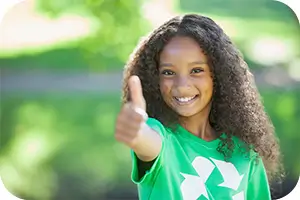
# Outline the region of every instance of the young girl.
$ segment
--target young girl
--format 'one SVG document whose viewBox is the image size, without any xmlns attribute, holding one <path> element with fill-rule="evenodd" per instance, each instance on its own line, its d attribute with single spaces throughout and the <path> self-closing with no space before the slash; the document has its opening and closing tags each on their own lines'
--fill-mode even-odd
<svg viewBox="0 0 300 200">
<path fill-rule="evenodd" d="M 124 71 L 123 107 L 117 119 L 115 135 L 117 140 L 124 143 L 132 149 L 133 166 L 132 179 L 138 186 L 140 200 L 206 200 L 266 200 L 271 199 L 269 183 L 279 171 L 279 149 L 272 124 L 264 110 L 259 94 L 247 65 L 236 48 L 228 37 L 216 23 L 207 17 L 196 15 L 187 15 L 173 18 L 151 33 L 149 37 L 143 41 L 134 53 Z"/>
</svg>

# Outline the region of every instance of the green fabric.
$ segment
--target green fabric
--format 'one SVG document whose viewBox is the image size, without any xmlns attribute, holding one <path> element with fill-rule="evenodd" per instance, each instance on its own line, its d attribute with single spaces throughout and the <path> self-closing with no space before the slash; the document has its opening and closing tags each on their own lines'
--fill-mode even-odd
<svg viewBox="0 0 300 200">
<path fill-rule="evenodd" d="M 187 200 L 246 200 L 259 199 L 267 200 L 271 199 L 268 182 L 264 166 L 261 160 L 257 163 L 255 161 L 256 154 L 252 151 L 250 156 L 246 156 L 239 151 L 241 143 L 241 141 L 234 137 L 235 149 L 229 162 L 225 162 L 223 155 L 216 150 L 221 139 L 217 139 L 210 142 L 205 141 L 195 136 L 180 126 L 175 132 L 165 128 L 160 122 L 152 118 L 148 118 L 147 124 L 162 136 L 163 140 L 162 150 L 149 171 L 140 179 L 138 178 L 137 159 L 133 151 L 131 151 L 133 164 L 131 177 L 133 182 L 138 185 L 139 200 L 178 200 L 182 199 Z"/>
</svg>

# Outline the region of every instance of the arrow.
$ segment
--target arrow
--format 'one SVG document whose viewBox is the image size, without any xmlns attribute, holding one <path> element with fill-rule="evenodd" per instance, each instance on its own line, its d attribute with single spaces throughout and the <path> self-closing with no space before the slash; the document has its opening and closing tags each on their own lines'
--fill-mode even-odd
<svg viewBox="0 0 300 200">
<path fill-rule="evenodd" d="M 215 167 L 211 161 L 204 157 L 199 156 L 197 157 L 196 157 L 192 163 L 192 165 L 199 176 L 203 179 L 204 183 L 205 183 L 211 174 Z"/>
<path fill-rule="evenodd" d="M 192 165 L 196 172 L 197 172 L 198 176 L 191 175 L 182 173 L 181 174 L 185 179 L 181 185 L 181 189 L 183 197 L 184 200 L 195 200 L 199 198 L 202 195 L 208 199 L 209 199 L 208 196 L 205 184 L 215 167 L 213 163 L 211 161 L 204 157 L 198 156 L 193 160 Z"/>
<path fill-rule="evenodd" d="M 218 185 L 218 186 L 230 188 L 236 190 L 237 190 L 244 175 L 240 175 L 234 165 L 231 163 L 219 160 L 216 160 L 212 158 L 210 158 L 215 164 L 220 172 L 224 180 L 224 182 Z"/>
<path fill-rule="evenodd" d="M 196 200 L 202 195 L 208 199 L 209 199 L 208 196 L 205 184 L 202 178 L 197 176 L 181 173 L 180 173 L 185 179 L 182 183 L 180 187 L 182 194 L 183 200 Z"/>
</svg>

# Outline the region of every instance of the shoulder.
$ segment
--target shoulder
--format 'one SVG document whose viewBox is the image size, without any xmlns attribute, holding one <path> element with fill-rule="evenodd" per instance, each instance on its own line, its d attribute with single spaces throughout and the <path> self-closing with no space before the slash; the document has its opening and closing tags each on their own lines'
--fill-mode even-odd
<svg viewBox="0 0 300 200">
<path fill-rule="evenodd" d="M 158 133 L 162 136 L 165 136 L 166 134 L 169 130 L 158 120 L 154 118 L 148 118 L 146 122 L 147 125 Z"/>
<path fill-rule="evenodd" d="M 153 127 L 155 127 L 164 128 L 163 124 L 161 122 L 154 118 L 148 118 L 146 122 L 146 124 L 152 128 Z"/>
</svg>

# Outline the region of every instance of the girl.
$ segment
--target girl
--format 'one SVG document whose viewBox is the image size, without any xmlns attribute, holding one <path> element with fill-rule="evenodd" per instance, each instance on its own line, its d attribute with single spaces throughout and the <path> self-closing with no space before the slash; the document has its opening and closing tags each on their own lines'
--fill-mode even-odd
<svg viewBox="0 0 300 200">
<path fill-rule="evenodd" d="M 115 136 L 118 141 L 124 143 L 132 149 L 133 166 L 132 173 L 132 181 L 138 185 L 139 199 L 168 200 L 206 200 L 242 200 L 249 199 L 266 200 L 271 199 L 269 184 L 279 171 L 279 149 L 272 124 L 264 110 L 259 94 L 247 65 L 236 48 L 228 37 L 216 23 L 207 17 L 192 14 L 173 18 L 151 33 L 149 37 L 145 39 L 133 54 L 124 71 L 123 106 L 117 119 Z"/>
</svg>

